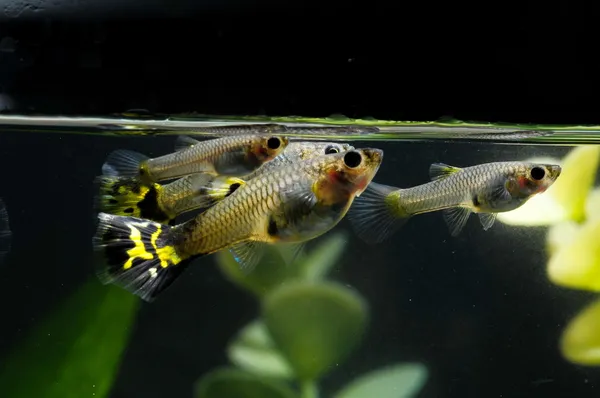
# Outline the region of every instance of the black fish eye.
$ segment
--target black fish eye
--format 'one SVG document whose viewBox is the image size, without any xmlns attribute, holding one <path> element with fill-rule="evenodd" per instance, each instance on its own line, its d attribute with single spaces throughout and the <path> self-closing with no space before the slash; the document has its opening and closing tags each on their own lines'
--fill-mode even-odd
<svg viewBox="0 0 600 398">
<path fill-rule="evenodd" d="M 344 156 L 344 162 L 347 167 L 352 168 L 358 167 L 361 164 L 362 158 L 361 154 L 355 151 L 348 151 Z"/>
<path fill-rule="evenodd" d="M 532 178 L 535 180 L 539 180 L 538 181 L 544 178 L 545 174 L 546 174 L 544 169 L 536 166 L 532 168 L 530 173 Z"/>
<path fill-rule="evenodd" d="M 268 148 L 271 149 L 277 149 L 280 147 L 281 143 L 279 138 L 275 137 L 272 137 L 268 139 L 267 144 Z"/>
<path fill-rule="evenodd" d="M 340 151 L 335 146 L 329 145 L 325 150 L 325 154 L 330 154 L 337 153 Z"/>
</svg>

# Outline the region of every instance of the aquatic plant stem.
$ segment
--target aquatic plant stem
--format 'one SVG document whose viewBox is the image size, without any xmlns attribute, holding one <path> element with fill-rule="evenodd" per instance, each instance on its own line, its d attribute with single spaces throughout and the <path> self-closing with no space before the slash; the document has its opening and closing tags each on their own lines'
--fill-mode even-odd
<svg viewBox="0 0 600 398">
<path fill-rule="evenodd" d="M 317 385 L 313 380 L 305 380 L 300 383 L 300 389 L 301 395 L 300 393 L 301 398 L 319 398 L 318 386 Z"/>
</svg>

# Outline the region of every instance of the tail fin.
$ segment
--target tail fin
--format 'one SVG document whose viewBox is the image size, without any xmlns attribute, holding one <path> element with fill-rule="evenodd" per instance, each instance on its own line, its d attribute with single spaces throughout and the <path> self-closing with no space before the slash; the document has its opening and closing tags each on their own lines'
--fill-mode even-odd
<svg viewBox="0 0 600 398">
<path fill-rule="evenodd" d="M 12 233 L 10 227 L 8 213 L 3 200 L 0 198 L 0 261 L 1 263 L 9 252 L 11 248 Z"/>
<path fill-rule="evenodd" d="M 96 272 L 103 285 L 111 283 L 117 285 L 149 302 L 173 283 L 189 263 L 189 259 L 180 257 L 174 246 L 172 234 L 172 227 L 154 222 L 132 217 L 115 216 L 104 213 L 99 213 L 99 225 L 93 240 L 94 248 L 97 254 L 103 255 L 104 261 L 98 262 Z"/>
<path fill-rule="evenodd" d="M 102 174 L 109 176 L 140 177 L 142 170 L 142 163 L 149 159 L 147 156 L 137 152 L 128 150 L 119 149 L 110 153 L 102 167 Z"/>
<path fill-rule="evenodd" d="M 95 207 L 98 212 L 103 212 L 115 215 L 128 216 L 147 219 L 161 223 L 169 223 L 173 218 L 166 211 L 161 208 L 158 199 L 163 187 L 158 184 L 146 184 L 133 177 L 105 176 L 99 176 L 94 180 L 99 192 L 95 200 Z"/>
<path fill-rule="evenodd" d="M 384 241 L 398 229 L 408 220 L 410 216 L 399 211 L 400 208 L 397 203 L 399 199 L 398 188 L 377 183 L 371 182 L 363 193 L 355 199 L 347 215 L 348 218 L 359 238 L 370 244 L 380 243 Z"/>
</svg>

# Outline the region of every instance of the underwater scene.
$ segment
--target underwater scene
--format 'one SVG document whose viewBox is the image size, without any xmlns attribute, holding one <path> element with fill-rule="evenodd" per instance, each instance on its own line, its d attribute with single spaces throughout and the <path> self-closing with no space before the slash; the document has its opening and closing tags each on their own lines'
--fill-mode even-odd
<svg viewBox="0 0 600 398">
<path fill-rule="evenodd" d="M 600 142 L 596 126 L 549 126 L 446 122 L 394 122 L 344 119 L 173 117 L 143 116 L 134 112 L 106 118 L 68 118 L 0 116 L 0 166 L 5 170 L 0 198 L 0 299 L 4 307 L 0 341 L 0 398 L 99 398 L 313 398 L 596 397 L 600 386 Z"/>
</svg>

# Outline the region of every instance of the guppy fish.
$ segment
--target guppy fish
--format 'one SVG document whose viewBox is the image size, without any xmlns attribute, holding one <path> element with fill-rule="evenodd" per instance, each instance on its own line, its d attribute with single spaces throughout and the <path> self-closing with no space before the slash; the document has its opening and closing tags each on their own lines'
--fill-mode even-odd
<svg viewBox="0 0 600 398">
<path fill-rule="evenodd" d="M 9 252 L 11 248 L 12 233 L 10 227 L 8 213 L 4 201 L 0 198 L 0 262 L 4 262 L 3 261 Z"/>
<path fill-rule="evenodd" d="M 230 136 L 197 142 L 191 145 L 184 136 L 179 137 L 176 144 L 176 152 L 155 158 L 150 158 L 134 151 L 126 150 L 117 150 L 110 153 L 102 168 L 102 174 L 108 176 L 114 176 L 135 177 L 148 184 L 196 173 L 203 173 L 234 176 L 247 174 L 253 171 L 264 163 L 276 157 L 284 150 L 288 143 L 287 136 L 276 135 L 286 127 L 276 125 L 261 134 Z"/>
<path fill-rule="evenodd" d="M 412 216 L 419 214 L 441 210 L 452 236 L 457 236 L 465 225 L 471 213 L 477 213 L 484 230 L 488 230 L 494 224 L 497 213 L 511 211 L 521 206 L 532 197 L 547 190 L 556 180 L 561 172 L 560 166 L 556 165 L 519 162 L 493 162 L 465 168 L 460 168 L 441 163 L 432 164 L 430 168 L 431 182 L 411 188 L 403 189 L 376 183 L 371 183 L 365 192 L 354 203 L 348 217 L 358 235 L 364 240 L 370 243 L 382 242 Z"/>
<path fill-rule="evenodd" d="M 106 261 L 98 270 L 98 276 L 103 283 L 114 283 L 139 296 L 146 301 L 151 301 L 174 281 L 194 258 L 214 253 L 223 249 L 230 249 L 243 269 L 250 271 L 260 259 L 266 244 L 282 243 L 299 244 L 319 236 L 333 228 L 343 218 L 355 197 L 365 189 L 379 168 L 383 158 L 383 150 L 366 148 L 336 154 L 324 155 L 277 169 L 253 179 L 237 189 L 225 200 L 221 201 L 189 221 L 173 227 L 143 219 L 99 213 L 99 224 L 94 240 L 95 250 L 105 255 Z"/>
<path fill-rule="evenodd" d="M 248 180 L 283 166 L 322 155 L 342 152 L 355 148 L 348 144 L 329 142 L 291 142 L 280 155 L 265 163 L 253 172 L 240 178 L 225 176 L 217 176 L 201 173 L 188 175 L 168 184 L 144 184 L 134 177 L 100 176 L 96 180 L 100 193 L 96 200 L 96 209 L 110 214 L 138 217 L 164 223 L 169 223 L 179 215 L 185 212 L 201 208 L 207 208 L 224 199 Z M 187 142 L 191 145 L 201 142 L 188 137 Z"/>
</svg>

